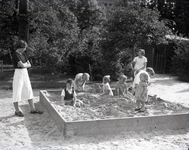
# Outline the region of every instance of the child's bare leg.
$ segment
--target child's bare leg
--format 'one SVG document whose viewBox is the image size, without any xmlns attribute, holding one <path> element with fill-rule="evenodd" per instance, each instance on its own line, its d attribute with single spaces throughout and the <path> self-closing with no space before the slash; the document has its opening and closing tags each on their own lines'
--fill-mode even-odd
<svg viewBox="0 0 189 150">
<path fill-rule="evenodd" d="M 137 99 L 136 102 L 137 108 L 135 109 L 136 111 L 140 110 L 140 100 Z"/>
<path fill-rule="evenodd" d="M 145 109 L 145 102 L 141 101 L 142 106 L 141 107 L 141 111 L 144 111 Z"/>
</svg>

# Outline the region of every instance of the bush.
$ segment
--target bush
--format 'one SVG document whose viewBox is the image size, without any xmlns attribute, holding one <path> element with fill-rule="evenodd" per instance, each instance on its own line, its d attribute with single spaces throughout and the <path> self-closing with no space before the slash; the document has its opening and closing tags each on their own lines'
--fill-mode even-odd
<svg viewBox="0 0 189 150">
<path fill-rule="evenodd" d="M 177 44 L 177 47 L 175 51 L 176 55 L 173 57 L 172 62 L 173 63 L 172 68 L 172 72 L 177 74 L 178 75 L 180 80 L 189 82 L 189 64 L 188 66 L 189 62 L 189 42 L 181 42 Z"/>
</svg>

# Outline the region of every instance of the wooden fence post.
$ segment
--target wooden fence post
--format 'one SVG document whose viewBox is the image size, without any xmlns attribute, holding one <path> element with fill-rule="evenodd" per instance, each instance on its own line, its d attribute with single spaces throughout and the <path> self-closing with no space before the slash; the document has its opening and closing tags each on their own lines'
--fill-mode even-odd
<svg viewBox="0 0 189 150">
<path fill-rule="evenodd" d="M 3 73 L 3 60 L 0 60 L 1 73 Z"/>
</svg>

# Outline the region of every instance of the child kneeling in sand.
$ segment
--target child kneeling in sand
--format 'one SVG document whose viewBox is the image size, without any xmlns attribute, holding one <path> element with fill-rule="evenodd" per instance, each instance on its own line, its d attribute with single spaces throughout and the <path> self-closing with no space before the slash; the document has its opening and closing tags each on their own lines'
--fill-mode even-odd
<svg viewBox="0 0 189 150">
<path fill-rule="evenodd" d="M 113 96 L 113 93 L 109 83 L 110 81 L 110 77 L 111 76 L 107 75 L 103 77 L 103 94 L 102 92 L 101 96 L 108 95 Z"/>
<path fill-rule="evenodd" d="M 145 110 L 145 102 L 147 101 L 148 97 L 148 84 L 149 84 L 148 82 L 149 78 L 148 80 L 148 75 L 144 73 L 141 73 L 140 76 L 140 81 L 138 85 L 136 85 L 135 97 L 136 99 L 137 108 L 135 110 L 139 112 L 144 112 Z"/>
<path fill-rule="evenodd" d="M 126 84 L 127 78 L 125 75 L 120 75 L 118 79 L 119 81 L 116 83 L 115 88 L 115 95 L 118 96 L 123 95 L 121 96 L 126 96 L 128 92 L 127 87 L 127 82 Z"/>
<path fill-rule="evenodd" d="M 68 105 L 72 106 L 76 107 L 74 106 L 81 107 L 83 104 L 83 102 L 79 100 L 76 99 L 76 93 L 74 89 L 74 83 L 72 79 L 68 79 L 66 83 L 66 88 L 63 89 L 61 93 L 61 103 L 64 105 Z"/>
</svg>

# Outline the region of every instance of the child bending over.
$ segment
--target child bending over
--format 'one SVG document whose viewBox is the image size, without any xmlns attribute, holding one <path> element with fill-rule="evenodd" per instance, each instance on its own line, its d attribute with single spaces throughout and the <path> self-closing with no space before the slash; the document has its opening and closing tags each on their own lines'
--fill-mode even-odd
<svg viewBox="0 0 189 150">
<path fill-rule="evenodd" d="M 148 83 L 149 85 L 148 80 L 149 80 L 147 74 L 143 73 L 141 73 L 140 76 L 140 81 L 138 85 L 136 85 L 135 97 L 136 99 L 137 108 L 135 110 L 140 112 L 144 112 L 145 110 L 145 102 L 147 101 L 148 95 Z"/>
<path fill-rule="evenodd" d="M 75 76 L 74 83 L 74 89 L 77 91 L 84 91 L 85 89 L 85 85 L 88 80 L 89 82 L 90 75 L 87 73 L 79 73 Z"/>
<path fill-rule="evenodd" d="M 111 76 L 107 75 L 103 77 L 103 94 L 102 92 L 101 96 L 108 95 L 113 96 L 113 93 L 111 88 L 109 84 L 110 81 L 110 77 Z"/>
</svg>

